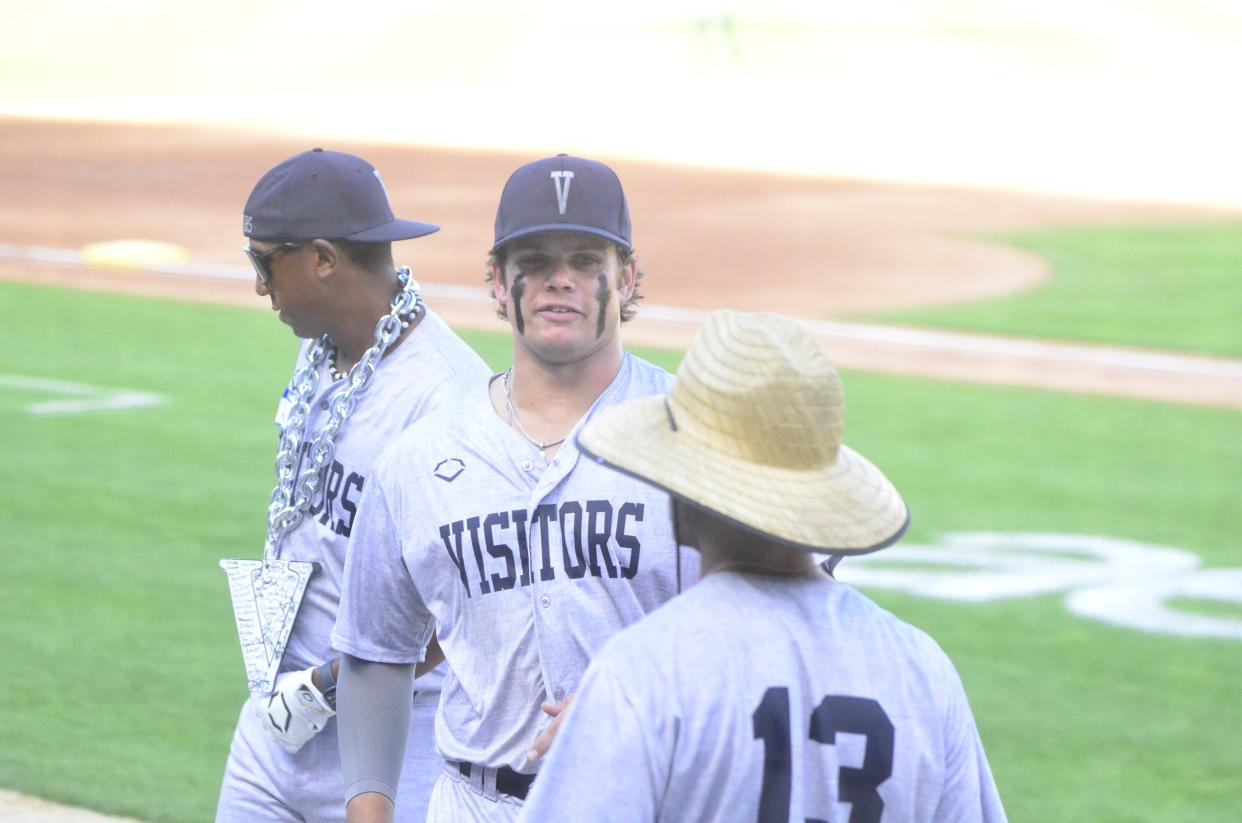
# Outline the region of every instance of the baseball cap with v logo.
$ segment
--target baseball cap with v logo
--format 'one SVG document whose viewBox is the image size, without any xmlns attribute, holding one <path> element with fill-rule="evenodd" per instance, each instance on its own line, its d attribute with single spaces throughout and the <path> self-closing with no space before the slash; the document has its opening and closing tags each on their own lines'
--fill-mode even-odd
<svg viewBox="0 0 1242 823">
<path fill-rule="evenodd" d="M 628 250 L 632 249 L 630 216 L 623 188 L 615 172 L 601 162 L 560 154 L 524 165 L 512 174 L 503 189 L 496 217 L 494 251 L 512 240 L 540 232 L 580 232 L 605 238 Z"/>
</svg>

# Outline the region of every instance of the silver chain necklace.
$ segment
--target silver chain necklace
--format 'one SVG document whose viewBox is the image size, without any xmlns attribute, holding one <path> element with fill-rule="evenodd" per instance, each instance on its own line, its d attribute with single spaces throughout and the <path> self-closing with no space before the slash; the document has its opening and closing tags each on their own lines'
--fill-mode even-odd
<svg viewBox="0 0 1242 823">
<path fill-rule="evenodd" d="M 296 371 L 291 384 L 293 388 L 292 406 L 288 423 L 282 430 L 275 463 L 277 482 L 268 505 L 268 529 L 264 552 L 265 562 L 279 558 L 280 543 L 303 519 L 322 481 L 324 467 L 331 462 L 335 449 L 335 439 L 373 378 L 382 356 L 408 323 L 404 318 L 425 311 L 417 283 L 407 266 L 397 271 L 402 288 L 392 299 L 390 312 L 378 321 L 375 328 L 375 342 L 347 372 L 345 386 L 332 397 L 328 419 L 306 449 L 311 464 L 298 473 L 301 451 L 309 436 L 306 430 L 312 400 L 318 387 L 321 365 L 335 347 L 327 334 L 316 341 L 307 352 L 305 364 Z"/>
<path fill-rule="evenodd" d="M 348 370 L 341 371 L 337 366 L 337 362 L 339 354 L 339 349 L 334 343 L 330 343 L 327 355 L 328 371 L 334 383 L 344 380 L 349 374 Z M 409 313 L 400 315 L 401 332 L 410 327 L 411 323 L 416 317 L 422 305 L 420 301 Z"/>
<path fill-rule="evenodd" d="M 307 445 L 310 407 L 319 383 L 320 368 L 334 344 L 326 334 L 308 348 L 304 365 L 296 370 L 292 381 L 291 412 L 281 433 L 275 465 L 277 480 L 268 508 L 268 527 L 262 560 L 232 558 L 219 561 L 229 580 L 230 593 L 250 691 L 260 694 L 271 694 L 302 598 L 318 564 L 310 561 L 282 560 L 279 556 L 282 539 L 300 524 L 321 485 L 325 468 L 334 457 L 335 439 L 374 376 L 379 362 L 403 329 L 402 318 L 425 312 L 417 283 L 406 266 L 397 272 L 402 288 L 392 299 L 390 312 L 375 324 L 375 342 L 348 372 L 345 385 L 333 395 L 328 419 Z M 304 450 L 310 459 L 310 466 L 297 473 Z"/>
<path fill-rule="evenodd" d="M 509 368 L 502 376 L 502 381 L 505 398 L 506 409 L 510 425 L 515 426 L 518 433 L 539 451 L 542 458 L 546 461 L 546 449 L 560 445 L 566 441 L 568 435 L 552 442 L 542 442 L 531 437 L 522 424 L 511 401 L 510 388 L 510 376 L 513 368 Z"/>
</svg>

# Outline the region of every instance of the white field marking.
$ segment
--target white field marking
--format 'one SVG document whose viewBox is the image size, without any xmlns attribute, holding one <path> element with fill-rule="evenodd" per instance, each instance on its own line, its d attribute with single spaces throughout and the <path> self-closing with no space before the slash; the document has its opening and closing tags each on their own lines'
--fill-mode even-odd
<svg viewBox="0 0 1242 823">
<path fill-rule="evenodd" d="M 22 375 L 0 374 L 0 387 L 23 391 L 67 395 L 75 399 L 56 400 L 37 402 L 24 407 L 27 412 L 34 415 L 73 414 L 115 410 L 122 410 L 162 405 L 168 402 L 167 397 L 159 394 L 123 388 L 111 388 Z"/>
<path fill-rule="evenodd" d="M 973 355 L 991 355 L 1038 363 L 1054 369 L 1058 364 L 1102 368 L 1121 372 L 1184 376 L 1236 382 L 1238 391 L 1242 395 L 1242 360 L 1139 350 L 1111 346 L 1083 345 L 886 325 L 807 320 L 800 321 L 821 338 L 891 347 Z M 136 271 L 185 277 L 248 282 L 253 282 L 254 274 L 250 267 L 193 262 L 157 264 L 139 267 Z M 23 247 L 0 242 L 0 259 L 25 260 L 74 267 L 87 267 L 78 251 L 45 247 Z M 642 318 L 697 330 L 712 311 L 644 303 Z M 485 305 L 493 300 L 486 288 L 421 282 L 423 293 L 432 299 Z"/>
<path fill-rule="evenodd" d="M 1170 608 L 1165 601 L 1179 596 L 1242 606 L 1242 568 L 1199 568 L 1200 557 L 1181 549 L 1095 535 L 978 532 L 946 534 L 938 545 L 904 544 L 869 555 L 845 559 L 835 573 L 840 581 L 861 587 L 902 591 L 917 596 L 974 603 L 1065 593 L 1064 605 L 1074 615 L 1144 632 L 1182 636 L 1242 640 L 1242 620 Z"/>
<path fill-rule="evenodd" d="M 1141 586 L 1118 583 L 1071 592 L 1064 603 L 1071 612 L 1080 616 L 1147 632 L 1242 640 L 1242 620 L 1193 613 L 1167 607 L 1164 601 L 1172 596 L 1215 601 L 1242 606 L 1242 568 L 1198 570 L 1162 578 L 1154 575 Z"/>
</svg>

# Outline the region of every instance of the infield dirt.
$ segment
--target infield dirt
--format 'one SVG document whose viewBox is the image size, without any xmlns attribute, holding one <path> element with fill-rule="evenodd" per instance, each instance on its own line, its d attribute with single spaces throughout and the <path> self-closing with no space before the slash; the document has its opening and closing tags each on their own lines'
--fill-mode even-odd
<svg viewBox="0 0 1242 823">
<path fill-rule="evenodd" d="M 1239 217 L 1219 208 L 1102 201 L 1013 192 L 920 186 L 684 168 L 610 159 L 626 184 L 642 268 L 649 273 L 640 286 L 648 303 L 702 310 L 723 307 L 775 311 L 814 321 L 861 313 L 985 300 L 1036 286 L 1050 275 L 1045 263 L 1035 255 L 980 239 L 978 235 L 1067 226 L 1183 223 Z M 7 196 L 0 205 L 0 243 L 78 250 L 88 244 L 131 237 L 184 245 L 195 262 L 239 265 L 241 206 L 254 181 L 277 161 L 311 146 L 284 138 L 220 128 L 0 120 L 0 176 Z M 438 222 L 444 230 L 396 251 L 424 282 L 481 289 L 496 200 L 507 174 L 530 157 L 499 153 L 460 152 L 378 144 L 329 144 L 365 156 L 382 172 L 397 216 Z M 1045 360 L 1025 361 L 1000 353 L 933 350 L 841 339 L 830 341 L 827 350 L 842 366 L 907 374 L 1242 407 L 1242 382 L 1174 374 L 1154 387 L 1152 374 Z M 249 285 L 7 260 L 0 267 L 0 277 L 83 288 L 262 307 Z M 694 329 L 641 316 L 626 332 L 629 342 L 685 347 Z M 435 304 L 451 323 L 486 329 L 500 329 L 486 301 Z M 1221 365 L 1213 358 L 1201 358 L 1206 369 Z"/>
</svg>

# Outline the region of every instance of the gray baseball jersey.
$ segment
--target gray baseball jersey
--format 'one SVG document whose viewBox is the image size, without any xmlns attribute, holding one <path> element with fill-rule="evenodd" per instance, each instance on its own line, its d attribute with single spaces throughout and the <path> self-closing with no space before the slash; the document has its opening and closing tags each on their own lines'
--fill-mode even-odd
<svg viewBox="0 0 1242 823">
<path fill-rule="evenodd" d="M 496 416 L 484 385 L 467 399 L 411 427 L 382 459 L 364 499 L 346 569 L 340 614 L 332 638 L 337 649 L 367 660 L 391 663 L 417 662 L 434 630 L 449 662 L 436 729 L 437 748 L 447 759 L 531 773 L 525 754 L 548 721 L 539 704 L 575 692 L 588 663 L 607 637 L 656 608 L 697 578 L 697 554 L 675 547 L 668 497 L 652 487 L 606 469 L 580 455 L 570 436 L 547 466 L 535 448 Z M 617 376 L 582 419 L 622 400 L 666 392 L 672 379 L 668 373 L 627 353 Z"/>
<path fill-rule="evenodd" d="M 725 571 L 708 575 L 701 583 L 642 622 L 615 636 L 594 660 L 520 817 L 530 821 L 770 821 L 810 820 L 870 823 L 881 821 L 963 823 L 1006 820 L 961 682 L 950 660 L 930 637 L 886 612 L 854 589 L 825 577 L 789 580 Z"/>
<path fill-rule="evenodd" d="M 459 397 L 469 388 L 485 384 L 490 372 L 483 361 L 430 309 L 416 328 L 382 360 L 372 381 L 336 439 L 336 449 L 321 484 L 321 491 L 301 523 L 282 541 L 281 558 L 318 562 L 299 610 L 281 665 L 281 672 L 301 670 L 335 657 L 329 636 L 337 615 L 346 550 L 358 526 L 358 504 L 365 488 L 371 483 L 377 455 L 410 423 Z M 313 764 L 326 763 L 336 774 L 323 777 L 328 785 L 340 785 L 340 772 L 335 760 L 336 722 L 330 722 L 314 747 L 309 746 L 294 756 L 286 753 L 266 734 L 244 734 L 243 723 L 239 723 L 221 791 L 220 819 L 287 819 L 275 807 L 263 818 L 248 817 L 256 806 L 280 803 L 273 796 L 298 796 L 298 787 L 315 780 Z M 341 384 L 334 384 L 325 362 L 321 369 L 319 389 L 311 408 L 308 431 L 316 432 L 327 418 L 328 402 Z M 259 764 L 263 774 L 287 776 L 290 785 L 261 788 L 235 766 L 239 758 Z M 432 742 L 423 734 L 411 737 L 409 757 L 431 759 Z M 333 820 L 343 816 L 343 790 L 333 798 L 336 808 L 305 816 L 311 819 Z M 416 682 L 416 688 L 423 693 L 438 689 L 443 676 L 439 669 Z M 439 758 L 429 774 L 426 762 L 406 769 L 406 773 L 421 772 L 427 790 L 439 773 Z M 286 421 L 290 404 L 287 388 L 276 415 L 278 427 Z M 331 748 L 330 757 L 313 758 L 307 753 L 310 748 Z M 305 341 L 299 354 L 299 365 L 310 342 Z M 258 801 L 248 795 L 262 793 L 268 800 Z M 298 760 L 313 773 L 301 771 Z"/>
</svg>

